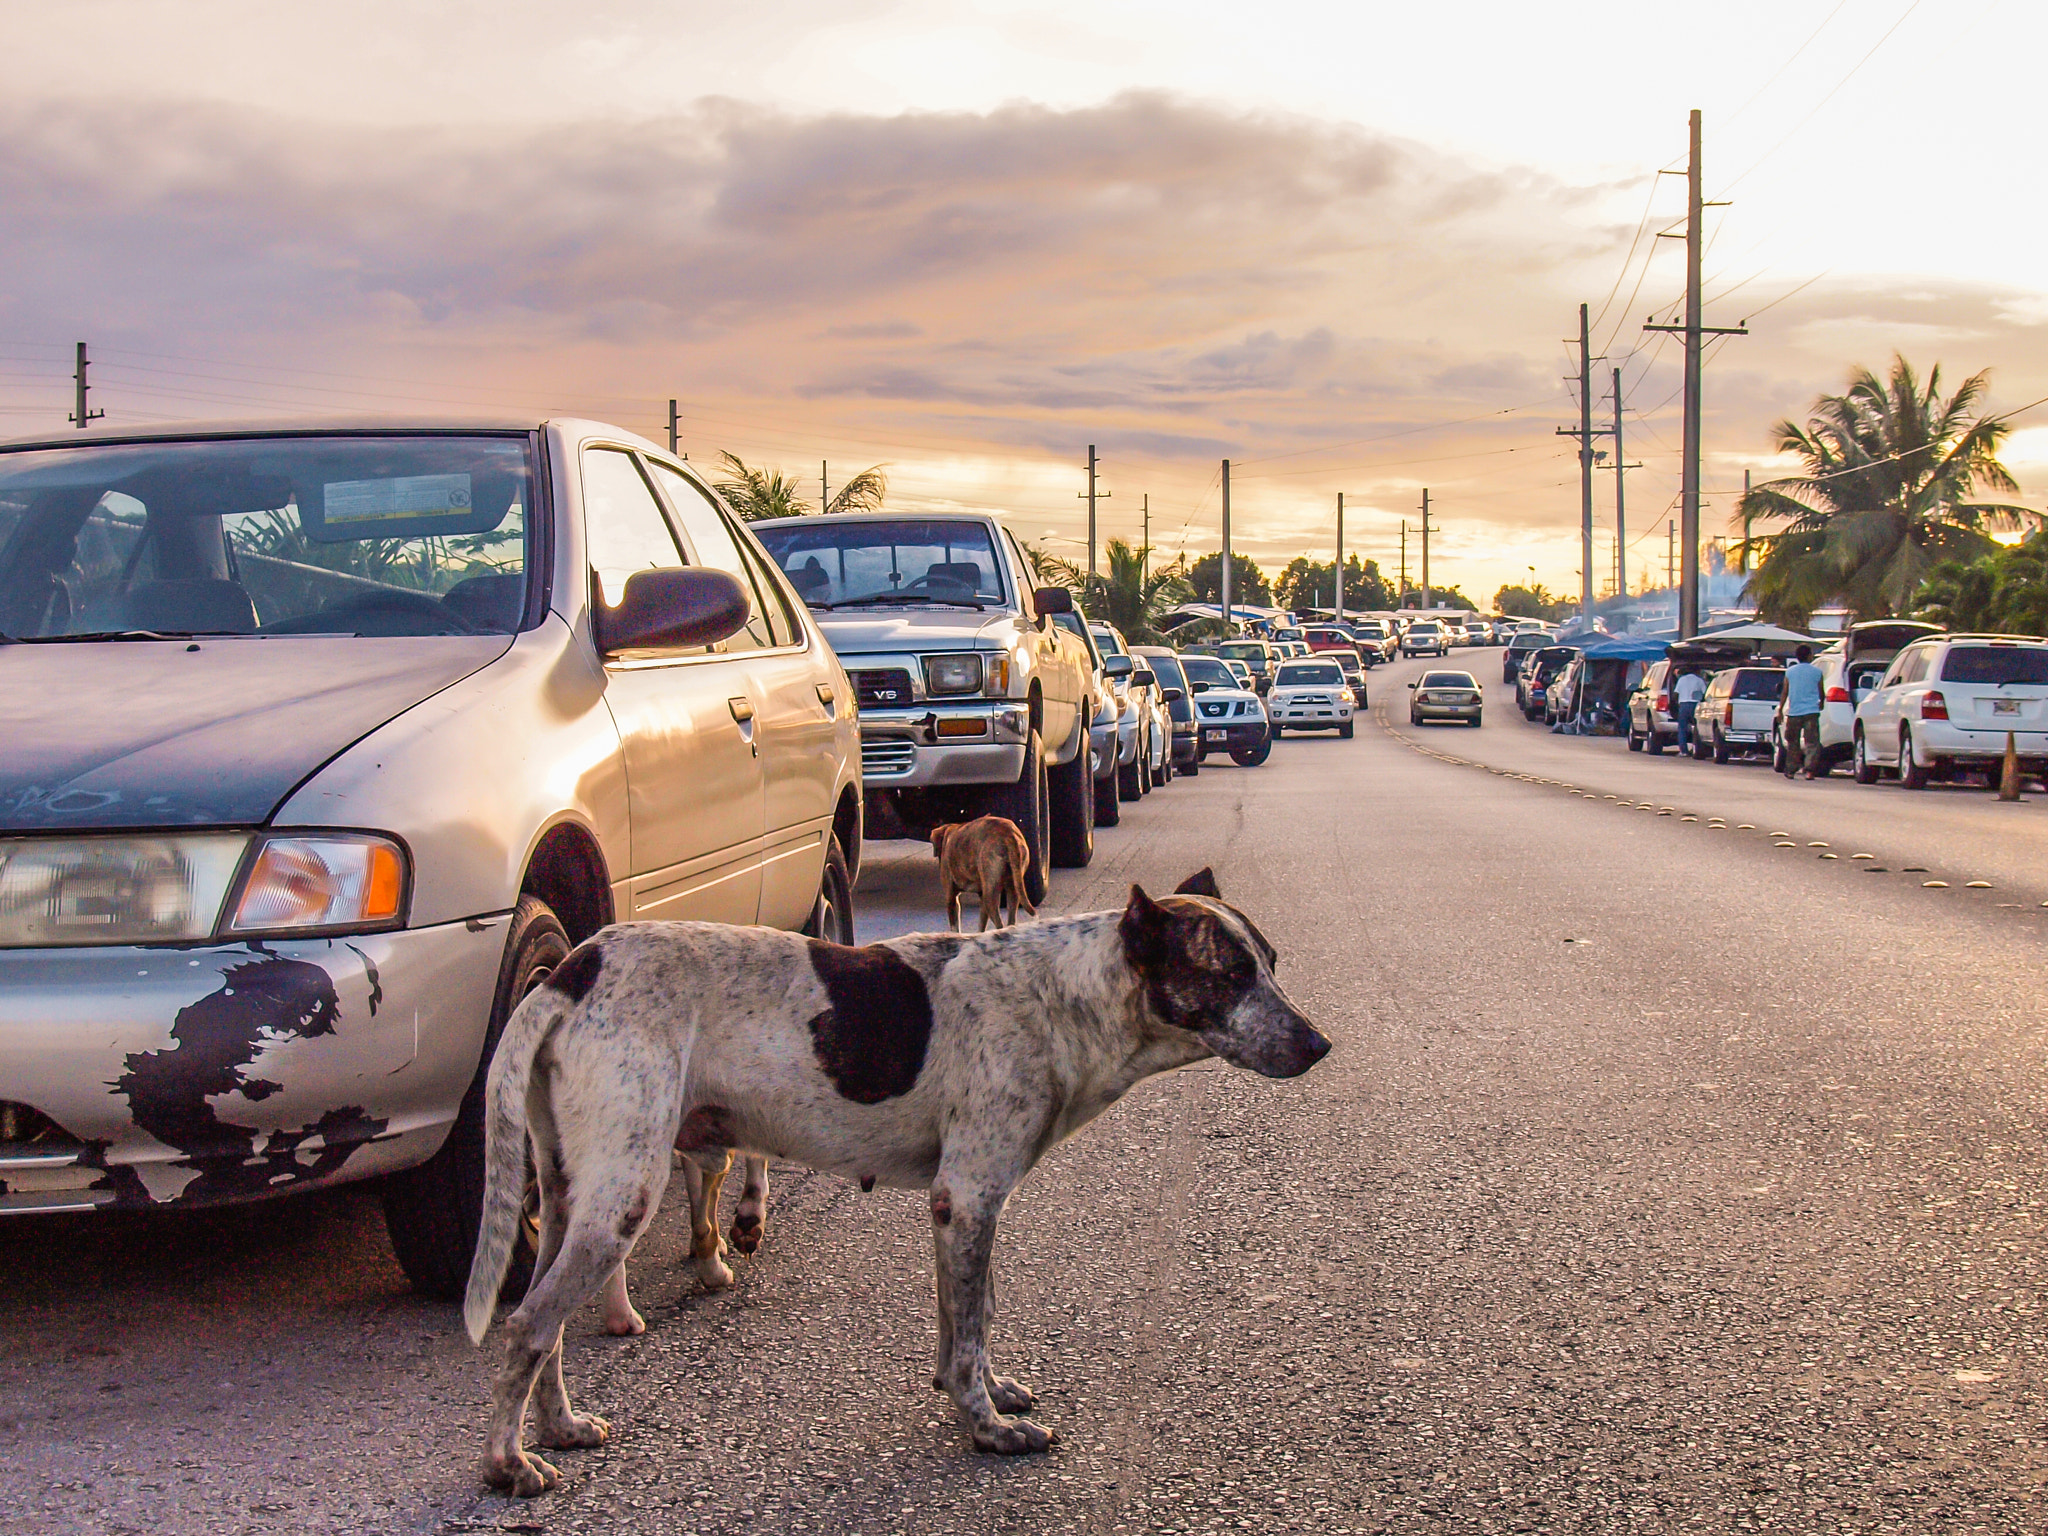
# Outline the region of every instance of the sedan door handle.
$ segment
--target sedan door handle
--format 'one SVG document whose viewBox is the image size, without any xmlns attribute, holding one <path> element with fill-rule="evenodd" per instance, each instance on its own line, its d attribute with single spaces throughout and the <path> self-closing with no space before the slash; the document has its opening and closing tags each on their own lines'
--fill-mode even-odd
<svg viewBox="0 0 2048 1536">
<path fill-rule="evenodd" d="M 745 697 L 731 697 L 728 701 L 730 711 L 735 721 L 742 724 L 752 721 L 755 716 L 755 710 L 750 700 Z"/>
</svg>

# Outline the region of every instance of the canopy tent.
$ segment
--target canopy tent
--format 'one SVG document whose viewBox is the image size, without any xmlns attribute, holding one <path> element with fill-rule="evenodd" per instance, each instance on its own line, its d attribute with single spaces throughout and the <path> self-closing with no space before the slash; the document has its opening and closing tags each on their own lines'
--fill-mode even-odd
<svg viewBox="0 0 2048 1536">
<path fill-rule="evenodd" d="M 1664 659 L 1670 643 L 1662 639 L 1633 636 L 1614 636 L 1590 640 L 1583 646 L 1583 653 L 1589 661 L 1649 662 Z"/>
<path fill-rule="evenodd" d="M 1802 643 L 1820 649 L 1831 642 L 1763 622 L 1752 622 L 1719 629 L 1703 631 L 1693 637 L 1694 641 L 1744 647 L 1754 654 L 1787 655 Z"/>
</svg>

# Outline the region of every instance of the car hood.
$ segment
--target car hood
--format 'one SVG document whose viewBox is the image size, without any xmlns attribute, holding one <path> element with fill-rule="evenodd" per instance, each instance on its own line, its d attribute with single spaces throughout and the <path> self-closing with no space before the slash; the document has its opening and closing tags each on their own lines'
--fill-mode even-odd
<svg viewBox="0 0 2048 1536">
<path fill-rule="evenodd" d="M 836 652 L 845 657 L 868 653 L 918 651 L 937 649 L 1006 649 L 1010 631 L 1020 622 L 1016 615 L 1006 611 L 979 611 L 961 608 L 907 609 L 886 609 L 813 612 L 814 620 Z"/>
<path fill-rule="evenodd" d="M 261 824 L 305 777 L 362 736 L 505 653 L 512 635 L 414 638 L 291 637 L 0 645 L 0 737 L 0 832 Z"/>
</svg>

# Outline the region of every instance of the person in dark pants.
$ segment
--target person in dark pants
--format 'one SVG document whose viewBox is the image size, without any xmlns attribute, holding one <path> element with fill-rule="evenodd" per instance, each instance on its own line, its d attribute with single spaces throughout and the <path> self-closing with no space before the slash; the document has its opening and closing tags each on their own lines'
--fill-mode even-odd
<svg viewBox="0 0 2048 1536">
<path fill-rule="evenodd" d="M 1673 688 L 1674 713 L 1678 727 L 1677 749 L 1681 755 L 1691 753 L 1695 735 L 1694 725 L 1698 705 L 1706 690 L 1706 684 L 1697 672 L 1688 671 L 1678 678 Z"/>
<path fill-rule="evenodd" d="M 1803 770 L 1806 780 L 1816 779 L 1820 752 L 1819 721 L 1824 704 L 1824 673 L 1811 660 L 1812 648 L 1803 644 L 1796 648 L 1794 664 L 1785 670 L 1782 737 L 1783 745 L 1783 771 L 1789 779 Z"/>
</svg>

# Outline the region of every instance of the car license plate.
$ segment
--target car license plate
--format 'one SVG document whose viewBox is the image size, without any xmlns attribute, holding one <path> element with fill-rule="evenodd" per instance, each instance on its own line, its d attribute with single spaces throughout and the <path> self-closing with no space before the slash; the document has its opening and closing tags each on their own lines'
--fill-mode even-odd
<svg viewBox="0 0 2048 1536">
<path fill-rule="evenodd" d="M 2017 715 L 2021 714 L 2021 704 L 2019 700 L 2013 699 L 1993 699 L 1993 713 L 2000 716 Z"/>
<path fill-rule="evenodd" d="M 1211 743 L 1228 742 L 1228 728 L 1211 728 L 1206 731 L 1206 740 Z"/>
</svg>

